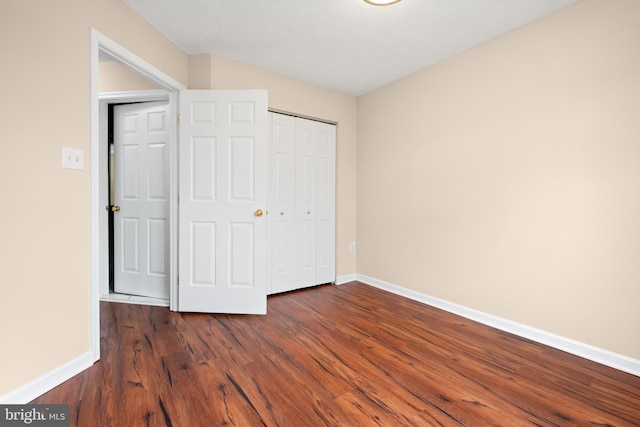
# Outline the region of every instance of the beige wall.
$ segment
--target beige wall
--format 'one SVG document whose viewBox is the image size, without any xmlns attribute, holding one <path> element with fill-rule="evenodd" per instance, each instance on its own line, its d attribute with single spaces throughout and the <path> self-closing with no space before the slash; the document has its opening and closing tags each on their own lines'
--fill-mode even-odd
<svg viewBox="0 0 640 427">
<path fill-rule="evenodd" d="M 89 285 L 89 215 L 90 173 L 89 169 L 90 121 L 90 27 L 94 28 L 186 85 L 188 78 L 188 58 L 123 4 L 120 0 L 63 0 L 52 2 L 29 0 L 3 0 L 0 4 L 0 51 L 2 55 L 0 77 L 4 83 L 0 113 L 0 185 L 3 203 L 0 225 L 0 260 L 2 304 L 0 313 L 0 397 L 90 350 Z M 61 170 L 61 146 L 83 149 L 85 156 L 85 169 L 81 171 Z"/>
<path fill-rule="evenodd" d="M 356 98 L 260 69 L 219 56 L 206 54 L 190 56 L 189 87 L 195 89 L 267 89 L 269 108 L 314 118 L 337 122 L 337 162 L 336 226 L 336 270 L 338 276 L 356 273 L 356 254 L 348 253 L 349 241 L 356 241 Z"/>
<path fill-rule="evenodd" d="M 640 110 L 640 3 L 636 0 L 584 0 L 560 12 L 359 98 L 358 103 L 358 273 L 640 360 Z"/>
<path fill-rule="evenodd" d="M 126 67 L 115 61 L 100 61 L 98 71 L 98 93 L 111 92 L 131 91 L 154 90 L 161 89 L 159 87 L 147 79 L 137 74 Z"/>
</svg>

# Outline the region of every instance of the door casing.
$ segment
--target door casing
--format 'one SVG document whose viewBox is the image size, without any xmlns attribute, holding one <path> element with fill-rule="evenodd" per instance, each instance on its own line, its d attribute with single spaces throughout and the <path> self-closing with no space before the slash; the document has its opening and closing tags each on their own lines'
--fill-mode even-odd
<svg viewBox="0 0 640 427">
<path fill-rule="evenodd" d="M 93 362 L 100 359 L 100 318 L 99 301 L 102 294 L 105 274 L 107 278 L 106 283 L 108 288 L 108 215 L 104 208 L 108 203 L 108 177 L 107 164 L 108 146 L 101 138 L 101 121 L 107 119 L 101 112 L 101 101 L 98 90 L 98 71 L 100 58 L 104 55 L 145 78 L 162 89 L 163 96 L 169 100 L 169 117 L 177 117 L 177 104 L 178 92 L 187 88 L 161 71 L 94 29 L 91 29 L 91 64 L 90 68 L 91 92 L 91 112 L 90 171 L 91 175 L 90 194 L 90 343 Z M 174 121 L 169 140 L 170 151 L 170 206 L 169 210 L 170 222 L 169 240 L 170 250 L 170 308 L 174 311 L 177 307 L 177 217 L 177 127 Z M 112 98 L 120 96 L 130 96 L 121 94 L 111 94 Z"/>
</svg>

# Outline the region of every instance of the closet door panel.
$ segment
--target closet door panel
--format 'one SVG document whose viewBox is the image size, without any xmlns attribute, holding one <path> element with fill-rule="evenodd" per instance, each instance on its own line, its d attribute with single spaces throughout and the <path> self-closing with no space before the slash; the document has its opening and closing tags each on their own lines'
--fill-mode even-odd
<svg viewBox="0 0 640 427">
<path fill-rule="evenodd" d="M 296 174 L 296 147 L 295 118 L 290 116 L 270 112 L 271 120 L 270 145 L 269 152 L 269 202 L 268 211 L 269 237 L 269 264 L 271 268 L 268 284 L 269 293 L 285 292 L 291 290 L 296 289 L 298 280 L 298 265 L 296 251 L 297 231 L 296 214 L 296 188 L 295 184 Z"/>
<path fill-rule="evenodd" d="M 324 123 L 316 122 L 317 146 L 317 198 L 316 203 L 317 219 L 317 264 L 316 279 L 318 284 L 330 283 L 335 281 L 335 182 L 336 126 Z"/>
<path fill-rule="evenodd" d="M 316 223 L 317 213 L 316 209 L 317 203 L 317 147 L 316 122 L 296 117 L 296 202 L 299 256 L 298 265 L 300 269 L 299 286 L 303 287 L 317 285 L 316 277 L 317 261 L 317 230 Z"/>
</svg>

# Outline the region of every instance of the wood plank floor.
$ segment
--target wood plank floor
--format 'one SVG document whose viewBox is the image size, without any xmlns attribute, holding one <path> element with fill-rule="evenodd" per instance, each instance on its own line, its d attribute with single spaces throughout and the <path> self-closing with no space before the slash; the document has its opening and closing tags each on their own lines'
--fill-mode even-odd
<svg viewBox="0 0 640 427">
<path fill-rule="evenodd" d="M 94 366 L 33 401 L 38 404 L 70 403 L 71 425 L 98 426 L 364 426 L 640 426 L 640 377 L 626 374 L 383 291 L 355 282 L 340 286 L 325 286 L 269 297 L 267 316 L 190 314 L 172 313 L 167 308 L 101 302 L 102 336 L 102 359 Z"/>
</svg>

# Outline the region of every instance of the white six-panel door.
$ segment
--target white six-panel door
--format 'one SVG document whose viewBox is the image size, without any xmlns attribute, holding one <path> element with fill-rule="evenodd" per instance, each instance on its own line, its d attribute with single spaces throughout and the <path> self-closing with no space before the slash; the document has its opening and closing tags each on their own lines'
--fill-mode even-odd
<svg viewBox="0 0 640 427">
<path fill-rule="evenodd" d="M 121 293 L 168 299 L 169 295 L 168 267 L 169 263 L 168 218 L 169 204 L 168 191 L 168 101 L 114 106 L 114 147 L 115 151 L 114 204 L 116 208 L 114 215 L 114 291 Z"/>
<path fill-rule="evenodd" d="M 267 91 L 198 91 L 180 91 L 179 158 L 179 265 L 178 310 L 186 311 L 266 314 L 266 223 L 267 171 Z"/>
</svg>

